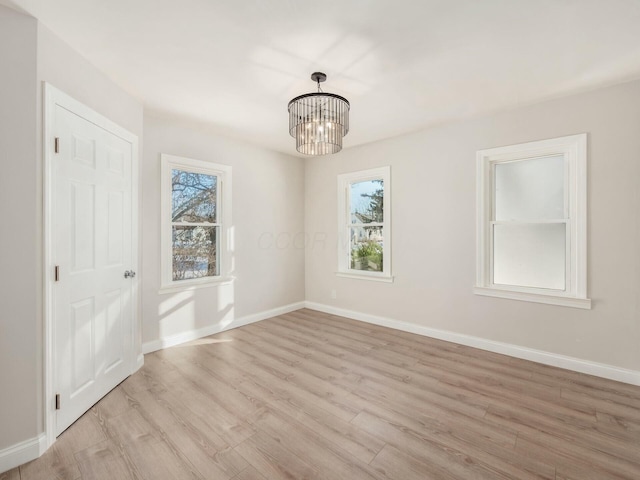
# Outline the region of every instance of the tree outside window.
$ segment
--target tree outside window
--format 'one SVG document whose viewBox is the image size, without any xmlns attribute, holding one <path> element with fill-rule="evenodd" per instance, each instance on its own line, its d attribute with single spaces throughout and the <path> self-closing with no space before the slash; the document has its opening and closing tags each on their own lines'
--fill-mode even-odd
<svg viewBox="0 0 640 480">
<path fill-rule="evenodd" d="M 338 275 L 385 281 L 391 281 L 390 246 L 390 209 L 389 205 L 390 193 L 390 167 L 379 168 L 338 175 L 338 193 L 340 237 Z"/>
<path fill-rule="evenodd" d="M 217 223 L 217 188 L 218 176 L 180 170 L 172 169 L 172 223 L 173 267 L 172 276 L 174 281 L 212 276 L 218 276 L 217 247 L 218 231 L 220 227 Z"/>
<path fill-rule="evenodd" d="M 229 230 L 231 223 L 231 166 L 163 154 L 161 155 L 162 167 L 161 175 L 162 219 L 161 292 L 185 288 L 194 288 L 201 285 L 213 285 L 230 281 L 229 270 L 231 263 L 228 258 L 229 248 Z"/>
</svg>

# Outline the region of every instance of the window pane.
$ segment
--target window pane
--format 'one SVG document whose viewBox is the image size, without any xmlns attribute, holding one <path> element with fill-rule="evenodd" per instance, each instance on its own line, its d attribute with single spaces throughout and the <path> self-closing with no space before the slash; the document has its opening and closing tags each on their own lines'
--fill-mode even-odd
<svg viewBox="0 0 640 480">
<path fill-rule="evenodd" d="M 172 170 L 172 222 L 190 222 L 194 223 L 205 222 L 216 223 L 217 209 L 216 201 L 217 185 L 217 176 L 184 171 L 180 170 Z"/>
<path fill-rule="evenodd" d="M 564 159 L 562 155 L 552 156 L 499 164 L 495 165 L 495 221 L 511 220 L 564 219 Z"/>
<path fill-rule="evenodd" d="M 566 224 L 503 225 L 494 225 L 494 284 L 533 287 L 560 290 L 565 290 Z"/>
<path fill-rule="evenodd" d="M 350 186 L 350 214 L 351 218 L 350 223 L 360 223 L 383 222 L 383 204 L 384 188 L 383 179 L 352 183 Z"/>
<path fill-rule="evenodd" d="M 382 227 L 350 227 L 350 268 L 355 270 L 374 271 L 383 272 L 383 231 Z"/>
<path fill-rule="evenodd" d="M 217 248 L 217 229 L 220 227 L 182 226 L 173 226 L 172 238 L 173 240 L 173 280 L 181 280 L 214 276 L 218 275 Z"/>
</svg>

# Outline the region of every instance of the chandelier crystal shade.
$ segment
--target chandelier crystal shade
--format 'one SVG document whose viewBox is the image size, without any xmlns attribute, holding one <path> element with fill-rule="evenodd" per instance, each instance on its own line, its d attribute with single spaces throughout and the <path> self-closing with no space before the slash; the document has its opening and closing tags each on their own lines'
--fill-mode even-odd
<svg viewBox="0 0 640 480">
<path fill-rule="evenodd" d="M 320 82 L 326 81 L 326 74 L 319 72 L 314 72 L 310 78 L 318 84 L 318 92 L 304 94 L 294 98 L 288 103 L 289 119 L 289 127 L 290 135 L 296 139 L 296 148 L 298 152 L 309 155 L 322 155 L 338 153 L 342 148 L 342 138 L 349 132 L 349 116 L 350 104 L 345 98 L 335 94 L 323 92 L 320 87 Z"/>
</svg>

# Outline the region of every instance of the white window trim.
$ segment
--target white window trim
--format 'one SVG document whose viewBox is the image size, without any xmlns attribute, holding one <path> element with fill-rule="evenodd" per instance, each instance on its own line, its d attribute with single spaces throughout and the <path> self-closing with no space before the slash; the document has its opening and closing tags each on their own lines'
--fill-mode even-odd
<svg viewBox="0 0 640 480">
<path fill-rule="evenodd" d="M 391 271 L 391 184 L 390 166 L 376 168 L 338 175 L 338 270 L 335 275 L 341 277 L 384 282 L 393 282 Z M 383 225 L 383 272 L 376 272 L 355 270 L 350 268 L 349 254 L 350 236 L 349 228 L 350 210 L 350 184 L 370 180 L 382 179 L 384 183 Z"/>
<path fill-rule="evenodd" d="M 587 298 L 587 133 L 477 151 L 477 177 L 476 280 L 474 294 L 587 309 L 591 309 L 591 300 Z M 506 162 L 547 156 L 562 155 L 566 158 L 565 190 L 567 197 L 568 211 L 567 268 L 566 272 L 567 288 L 563 291 L 492 284 L 492 245 L 491 226 L 494 198 L 494 169 L 496 164 Z"/>
<path fill-rule="evenodd" d="M 225 165 L 166 154 L 161 154 L 161 279 L 160 294 L 171 293 L 227 284 L 234 280 L 230 275 L 231 269 L 231 260 L 229 254 L 232 250 L 231 241 L 231 207 L 232 167 Z M 176 169 L 218 176 L 218 205 L 217 220 L 220 227 L 218 246 L 220 250 L 217 260 L 219 264 L 219 275 L 188 280 L 174 281 L 172 277 L 172 230 L 171 213 L 172 209 L 171 198 L 172 189 L 171 174 L 171 169 Z"/>
</svg>

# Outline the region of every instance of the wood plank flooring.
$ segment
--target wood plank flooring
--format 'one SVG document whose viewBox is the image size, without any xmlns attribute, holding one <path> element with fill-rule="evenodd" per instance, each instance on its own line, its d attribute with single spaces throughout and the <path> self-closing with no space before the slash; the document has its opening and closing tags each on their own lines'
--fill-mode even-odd
<svg viewBox="0 0 640 480">
<path fill-rule="evenodd" d="M 145 366 L 115 389 L 61 435 L 55 445 L 40 458 L 0 476 L 0 480 L 191 479 L 252 480 L 309 479 L 379 480 L 528 479 L 569 480 L 640 479 L 640 388 L 308 310 L 301 310 L 145 356 Z"/>
</svg>

